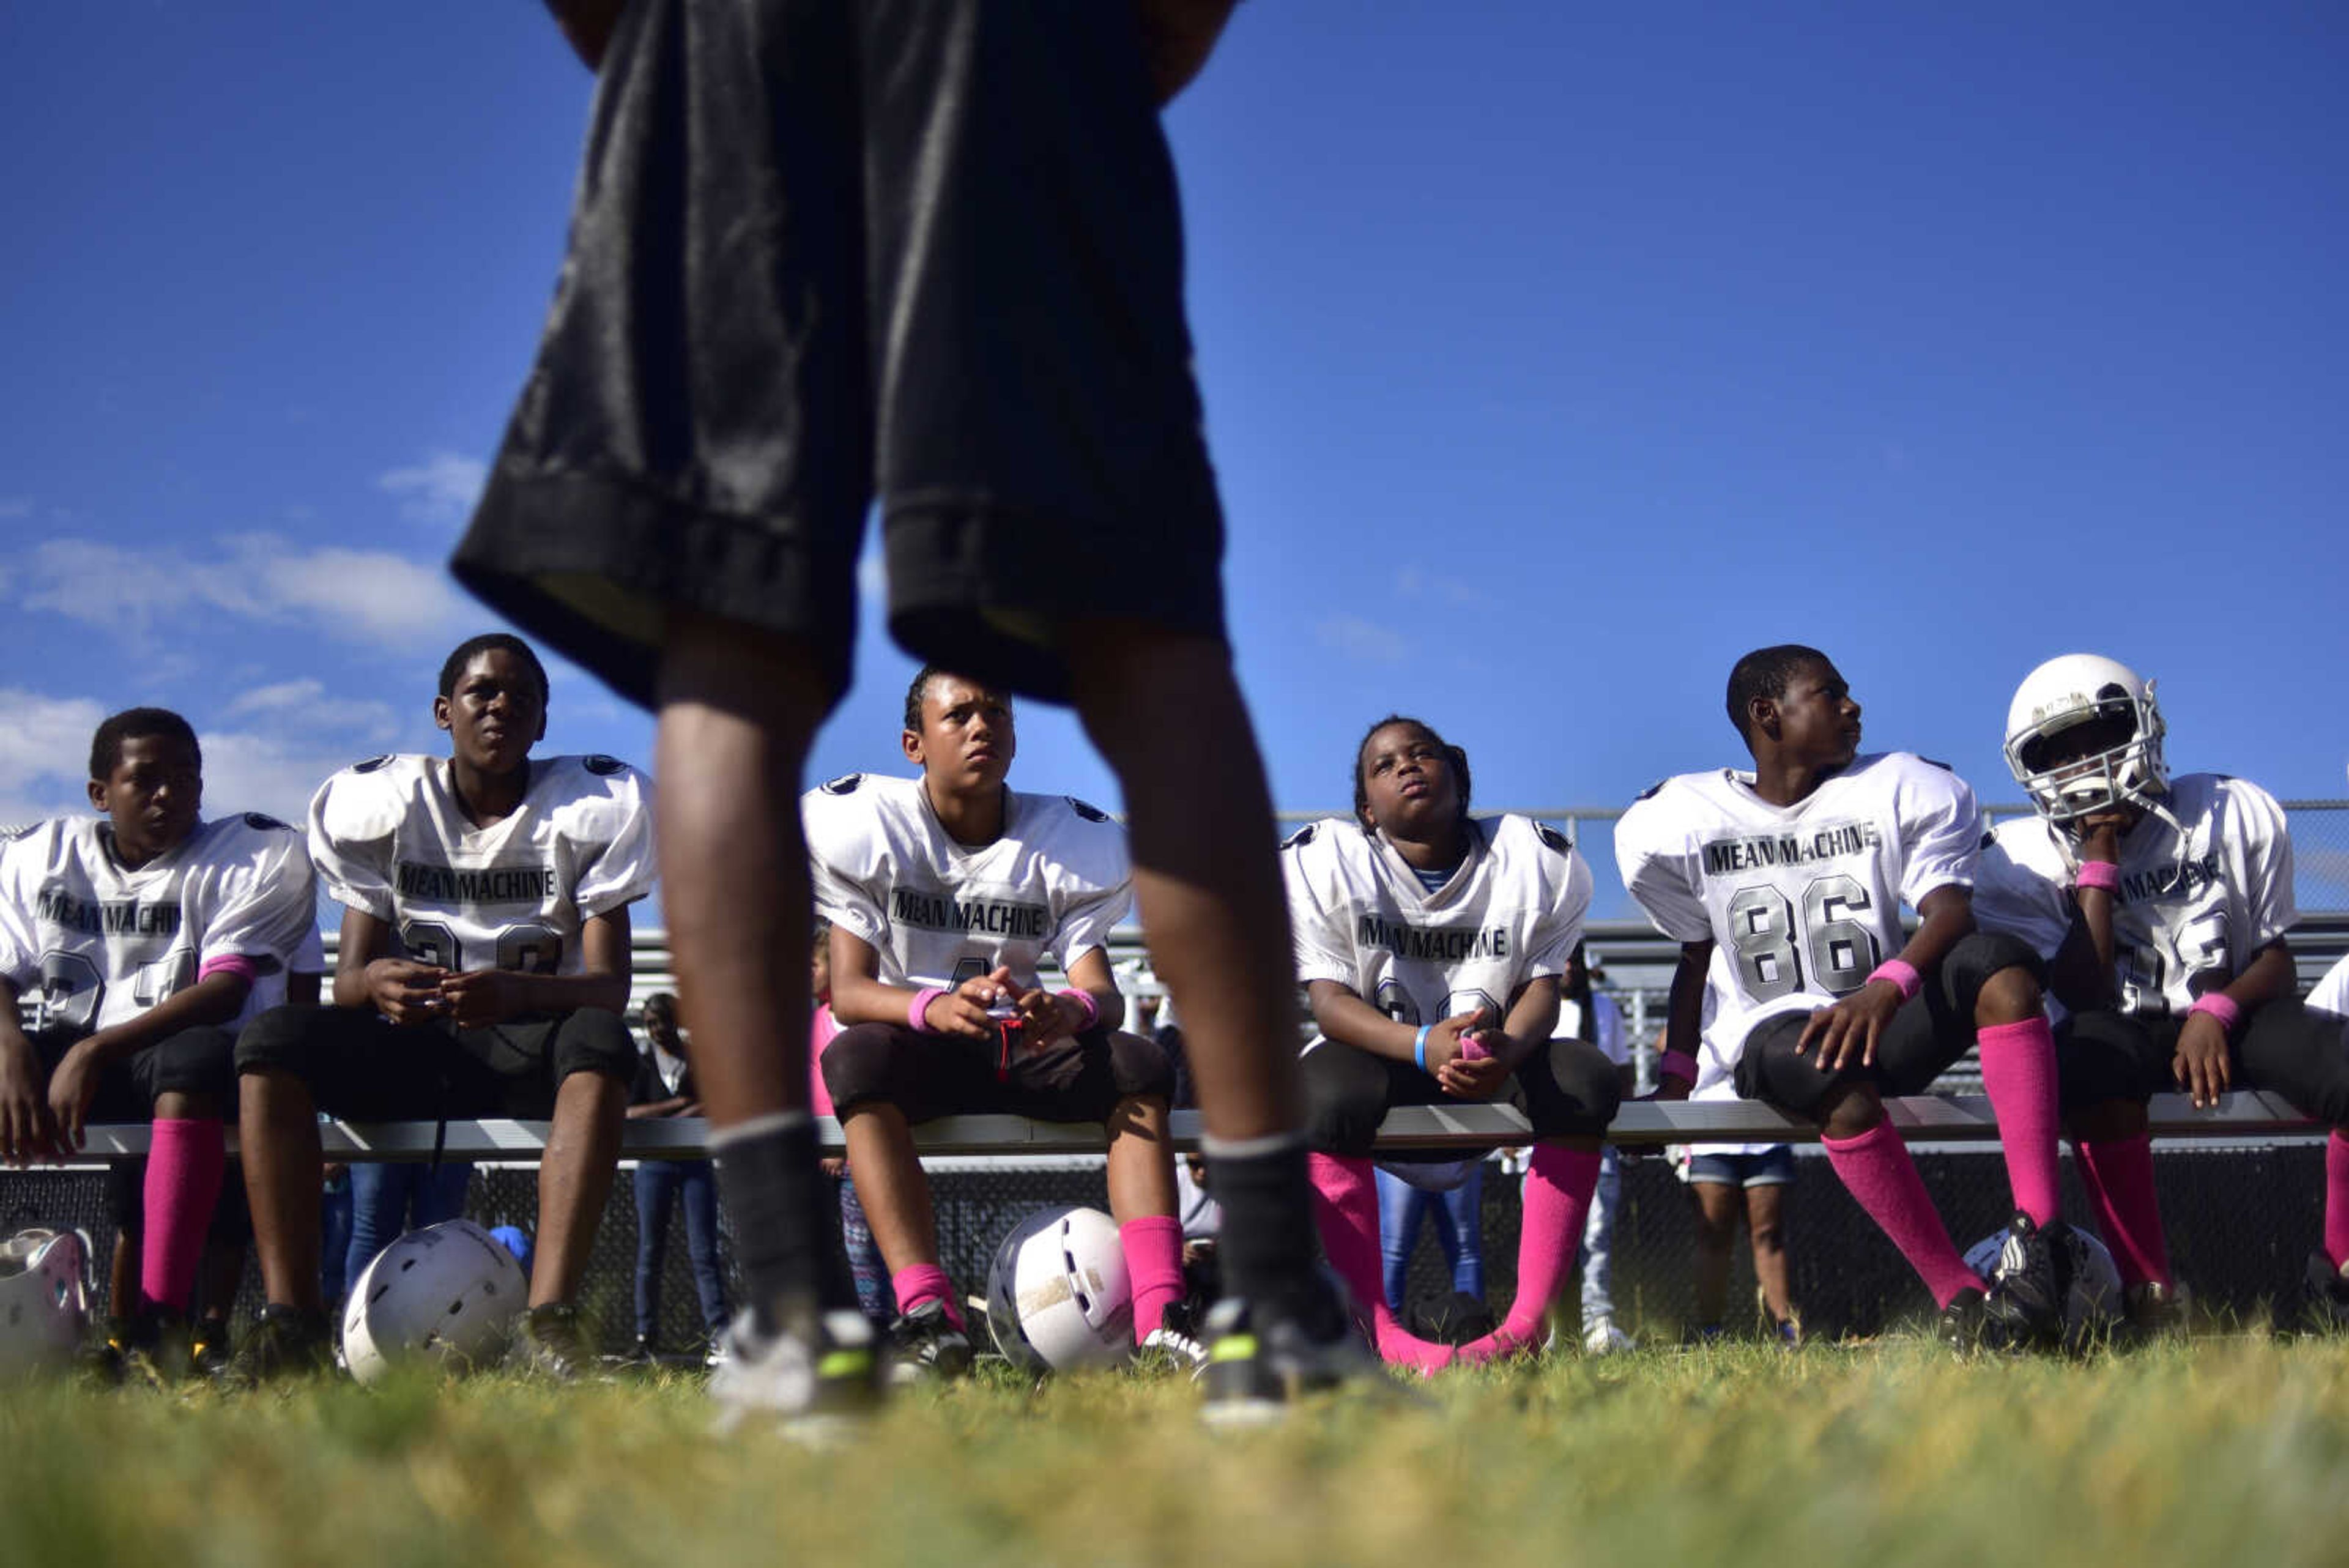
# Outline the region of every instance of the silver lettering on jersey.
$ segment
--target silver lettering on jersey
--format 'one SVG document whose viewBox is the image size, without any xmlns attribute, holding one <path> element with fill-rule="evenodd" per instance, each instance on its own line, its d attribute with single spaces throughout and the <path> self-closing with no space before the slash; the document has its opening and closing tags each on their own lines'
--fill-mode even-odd
<svg viewBox="0 0 2349 1568">
<path fill-rule="evenodd" d="M 2120 890 L 2121 901 L 2132 904 L 2178 897 L 2188 897 L 2220 880 L 2220 856 L 2215 852 L 2177 866 L 2164 866 L 2149 871 L 2123 874 Z"/>
<path fill-rule="evenodd" d="M 1475 959 L 1507 960 L 1510 956 L 1511 934 L 1507 926 L 1464 929 L 1417 928 L 1386 920 L 1376 915 L 1363 914 L 1356 918 L 1356 942 L 1359 947 L 1385 950 L 1402 961 L 1422 961 L 1450 964 Z"/>
<path fill-rule="evenodd" d="M 181 927 L 182 909 L 177 900 L 166 903 L 143 903 L 134 900 L 101 902 L 81 899 L 57 883 L 43 886 L 36 897 L 36 919 L 89 935 L 176 935 Z"/>
<path fill-rule="evenodd" d="M 403 860 L 396 866 L 396 888 L 399 897 L 445 907 L 452 905 L 476 907 L 504 904 L 539 905 L 560 892 L 557 874 L 552 867 L 498 867 L 471 871 Z"/>
<path fill-rule="evenodd" d="M 891 918 L 897 922 L 925 929 L 979 933 L 1018 940 L 1044 942 L 1050 932 L 1050 910 L 1040 904 L 992 899 L 960 900 L 944 894 L 896 887 L 891 890 Z"/>
<path fill-rule="evenodd" d="M 1713 876 L 1769 867 L 1809 865 L 1846 856 L 1872 855 L 1882 843 L 1881 832 L 1872 820 L 1826 825 L 1805 833 L 1780 833 L 1714 839 L 1702 845 L 1702 868 L 1705 875 Z"/>
</svg>

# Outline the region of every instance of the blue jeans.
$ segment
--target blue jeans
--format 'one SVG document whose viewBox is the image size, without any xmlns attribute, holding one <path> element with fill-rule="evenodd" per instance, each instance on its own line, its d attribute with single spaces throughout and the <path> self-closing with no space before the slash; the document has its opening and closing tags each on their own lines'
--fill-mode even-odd
<svg viewBox="0 0 2349 1568">
<path fill-rule="evenodd" d="M 1435 1235 L 1452 1273 L 1454 1292 L 1484 1298 L 1480 1223 L 1483 1162 L 1476 1163 L 1458 1188 L 1444 1193 L 1426 1192 L 1381 1168 L 1376 1173 L 1380 1202 L 1383 1282 L 1390 1308 L 1399 1314 L 1404 1311 L 1409 1267 L 1423 1220 L 1433 1216 Z"/>
<path fill-rule="evenodd" d="M 686 1220 L 688 1253 L 705 1328 L 713 1334 L 725 1326 L 727 1319 L 723 1279 L 719 1252 L 718 1199 L 712 1164 L 705 1160 L 645 1160 L 633 1172 L 638 1237 L 635 1284 L 636 1333 L 648 1343 L 657 1339 L 664 1258 L 673 1204 L 681 1197 Z"/>
<path fill-rule="evenodd" d="M 1617 1149 L 1610 1146 L 1603 1149 L 1601 1168 L 1588 1215 L 1584 1235 L 1579 1251 L 1582 1274 L 1581 1314 L 1586 1324 L 1595 1317 L 1614 1315 L 1611 1296 L 1611 1259 L 1612 1242 L 1621 1190 L 1620 1159 Z"/>
<path fill-rule="evenodd" d="M 860 1308 L 876 1324 L 887 1324 L 896 1314 L 894 1285 L 871 1231 L 852 1179 L 846 1175 L 838 1179 L 839 1208 L 843 1244 Z"/>
<path fill-rule="evenodd" d="M 320 1274 L 321 1295 L 331 1312 L 347 1295 L 345 1288 L 355 1204 L 348 1171 L 322 1187 Z"/>
<path fill-rule="evenodd" d="M 469 1163 L 443 1164 L 437 1168 L 426 1163 L 355 1162 L 349 1168 L 352 1204 L 349 1240 L 345 1254 L 345 1294 L 353 1287 L 365 1269 L 381 1251 L 406 1231 L 460 1217 L 473 1167 Z"/>
</svg>

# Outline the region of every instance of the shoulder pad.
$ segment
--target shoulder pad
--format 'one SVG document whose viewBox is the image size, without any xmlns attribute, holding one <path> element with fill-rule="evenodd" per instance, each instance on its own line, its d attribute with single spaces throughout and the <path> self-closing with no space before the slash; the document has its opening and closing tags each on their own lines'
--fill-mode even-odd
<svg viewBox="0 0 2349 1568">
<path fill-rule="evenodd" d="M 616 758 L 605 753 L 591 753 L 581 757 L 581 763 L 587 773 L 598 776 L 610 776 L 625 771 L 628 765 Z"/>
<path fill-rule="evenodd" d="M 383 753 L 353 764 L 349 771 L 356 774 L 368 774 L 378 770 L 395 760 L 395 753 Z"/>
<path fill-rule="evenodd" d="M 1920 754 L 1918 760 L 1944 772 L 1954 774 L 1954 769 L 1950 763 Z"/>
<path fill-rule="evenodd" d="M 1565 835 L 1545 824 L 1534 823 L 1534 829 L 1540 841 L 1550 848 L 1563 855 L 1573 853 L 1572 841 Z"/>
<path fill-rule="evenodd" d="M 15 842 L 29 836 L 43 826 L 40 821 L 0 828 L 0 842 Z"/>
<path fill-rule="evenodd" d="M 288 832 L 293 831 L 289 825 L 265 814 L 255 812 L 243 813 L 243 820 L 248 827 L 261 832 L 280 831 Z"/>
<path fill-rule="evenodd" d="M 844 774 L 827 782 L 819 786 L 823 793 L 834 795 L 844 795 L 854 793 L 863 783 L 864 775 L 860 772 Z"/>
<path fill-rule="evenodd" d="M 1318 831 L 1319 824 L 1309 824 L 1301 827 L 1283 840 L 1280 846 L 1283 851 L 1297 848 L 1310 843 Z"/>
<path fill-rule="evenodd" d="M 1111 821 L 1109 815 L 1085 802 L 1073 797 L 1064 797 L 1071 807 L 1082 819 L 1095 823 L 1107 823 Z"/>
<path fill-rule="evenodd" d="M 1641 801 L 1651 799 L 1660 793 L 1669 780 L 1665 779 L 1657 781 L 1640 793 L 1635 799 Z"/>
</svg>

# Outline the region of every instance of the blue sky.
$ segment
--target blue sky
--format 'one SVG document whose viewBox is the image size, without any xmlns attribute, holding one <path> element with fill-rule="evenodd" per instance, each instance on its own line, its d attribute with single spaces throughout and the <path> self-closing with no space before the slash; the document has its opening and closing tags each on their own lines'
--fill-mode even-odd
<svg viewBox="0 0 2349 1568">
<path fill-rule="evenodd" d="M 1387 710 L 1421 712 L 1470 749 L 1485 804 L 1619 805 L 1656 776 L 1732 759 L 1722 681 L 1745 648 L 1791 639 L 1832 651 L 1867 705 L 1871 741 L 1950 759 L 1988 799 L 2013 798 L 1996 748 L 2013 684 L 2042 657 L 2093 647 L 2158 677 L 2178 767 L 2224 767 L 2292 798 L 2343 794 L 2349 378 L 2349 12 L 2323 5 L 1580 6 L 1253 0 L 1169 123 L 1185 185 L 1199 366 L 1234 537 L 1227 573 L 1239 658 L 1284 808 L 1341 807 L 1354 740 Z M 206 736 L 213 804 L 295 812 L 326 772 L 377 750 L 429 748 L 431 679 L 448 645 L 491 622 L 440 573 L 525 370 L 554 277 L 590 81 L 525 0 L 362 8 L 233 1 L 222 6 L 0 6 L 0 183 L 12 196 L 0 259 L 1 819 L 75 806 L 89 729 L 105 711 L 150 701 L 185 711 Z M 896 765 L 895 710 L 910 667 L 868 618 L 857 689 L 820 742 L 813 774 Z M 649 756 L 649 722 L 559 666 L 549 747 Z M 1015 782 L 1115 803 L 1116 790 L 1064 716 L 1030 709 Z"/>
</svg>

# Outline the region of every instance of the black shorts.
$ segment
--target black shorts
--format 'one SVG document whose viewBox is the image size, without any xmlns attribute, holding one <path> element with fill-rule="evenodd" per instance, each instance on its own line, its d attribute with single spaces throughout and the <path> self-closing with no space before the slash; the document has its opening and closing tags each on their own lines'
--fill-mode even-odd
<svg viewBox="0 0 2349 1568">
<path fill-rule="evenodd" d="M 918 1032 L 900 1023 L 869 1023 L 845 1028 L 827 1044 L 820 1063 L 837 1115 L 874 1103 L 893 1105 L 913 1124 L 954 1115 L 1000 1113 L 1061 1122 L 1106 1122 L 1119 1102 L 1131 1096 L 1171 1100 L 1174 1075 L 1164 1052 L 1152 1040 L 1103 1027 L 1060 1040 L 1040 1051 L 1011 1053 L 1007 1071 L 996 1046 L 957 1036 Z"/>
<path fill-rule="evenodd" d="M 1883 1095 L 1920 1095 L 1975 1043 L 1974 1012 L 1981 990 L 1998 971 L 2018 966 L 2044 983 L 2044 965 L 2030 947 L 2009 933 L 1976 931 L 1961 940 L 1913 997 L 1900 1006 L 1880 1037 L 1874 1066 L 1848 1066 L 1833 1075 L 1818 1069 L 1815 1054 L 1795 1054 L 1795 1048 L 1808 1020 L 1809 1012 L 1785 1012 L 1763 1021 L 1748 1036 L 1734 1070 L 1733 1082 L 1741 1096 L 1765 1101 L 1798 1115 L 1815 1116 L 1837 1086 L 1860 1081 L 1873 1083 Z"/>
<path fill-rule="evenodd" d="M 2237 1086 L 2278 1092 L 2302 1113 L 2334 1127 L 2349 1125 L 2349 1029 L 2333 1014 L 2310 1010 L 2295 999 L 2280 999 L 2253 1009 L 2230 1043 L 2230 1074 Z M 2180 1090 L 2171 1067 L 2184 1018 L 2168 1016 L 2146 1019 L 2100 1010 L 2074 1015 L 2056 1030 L 2062 1106 L 2068 1112 L 2113 1100 L 2143 1102 L 2153 1094 Z"/>
<path fill-rule="evenodd" d="M 622 13 L 598 85 L 565 265 L 536 362 L 453 570 L 468 588 L 635 701 L 652 705 L 659 646 L 672 609 L 704 611 L 804 640 L 837 691 L 845 687 L 858 599 L 854 571 L 864 512 L 877 493 L 883 516 L 893 635 L 913 654 L 1047 701 L 1069 695 L 1058 621 L 1070 607 L 1220 638 L 1222 528 L 1184 317 L 1180 204 L 1131 5 L 1068 0 L 636 0 Z"/>
<path fill-rule="evenodd" d="M 1456 1104 L 1433 1077 L 1412 1062 L 1387 1057 L 1326 1039 L 1301 1057 L 1309 1146 L 1316 1151 L 1350 1157 L 1368 1157 L 1388 1108 L 1400 1105 Z M 1593 1044 L 1576 1039 L 1556 1039 L 1527 1055 L 1509 1079 L 1500 1099 L 1525 1113 L 1537 1137 L 1598 1136 L 1610 1124 L 1620 1103 L 1620 1079 L 1615 1065 Z M 1458 1155 L 1445 1152 L 1429 1159 L 1455 1160 Z"/>
<path fill-rule="evenodd" d="M 281 1007 L 264 1013 L 246 1027 L 236 1042 L 235 1063 L 240 1074 L 270 1068 L 288 1072 L 305 1083 L 319 1111 L 358 1121 L 385 1121 L 481 1117 L 549 1118 L 562 1080 L 576 1072 L 595 1072 L 627 1084 L 634 1078 L 638 1053 L 619 1014 L 594 1007 L 464 1030 L 443 1024 L 395 1025 L 375 1011 L 333 1007 Z"/>
<path fill-rule="evenodd" d="M 155 1102 L 162 1094 L 174 1092 L 212 1096 L 221 1103 L 224 1116 L 233 1118 L 236 1084 L 233 1060 L 235 1037 L 223 1028 L 194 1025 L 108 1064 L 98 1075 L 97 1090 L 85 1119 L 91 1124 L 137 1124 L 152 1120 Z M 74 1045 L 88 1035 L 84 1033 L 51 1030 L 29 1037 L 46 1085 L 48 1075 Z"/>
</svg>

